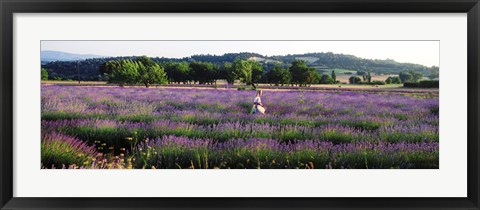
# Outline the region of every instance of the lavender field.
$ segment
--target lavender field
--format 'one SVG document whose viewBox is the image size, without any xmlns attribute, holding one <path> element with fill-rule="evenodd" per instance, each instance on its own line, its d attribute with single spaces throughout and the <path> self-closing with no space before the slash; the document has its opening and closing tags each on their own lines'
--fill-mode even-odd
<svg viewBox="0 0 480 210">
<path fill-rule="evenodd" d="M 286 169 L 422 169 L 439 168 L 439 96 L 424 94 L 350 91 L 309 91 L 301 90 L 279 91 L 265 91 L 262 100 L 268 110 L 265 115 L 250 115 L 255 91 L 230 89 L 170 88 L 131 88 L 42 85 L 41 109 L 42 113 L 41 127 L 42 131 L 41 148 L 42 168 L 123 169 Z"/>
</svg>

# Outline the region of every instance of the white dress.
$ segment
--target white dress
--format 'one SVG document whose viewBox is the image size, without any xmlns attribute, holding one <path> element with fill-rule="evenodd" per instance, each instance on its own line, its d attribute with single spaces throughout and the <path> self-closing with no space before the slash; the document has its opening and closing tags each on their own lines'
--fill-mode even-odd
<svg viewBox="0 0 480 210">
<path fill-rule="evenodd" d="M 258 112 L 257 111 L 263 114 L 265 113 L 265 108 L 263 106 L 259 105 L 256 104 L 261 104 L 261 99 L 258 95 L 256 98 L 255 96 L 254 102 L 255 106 L 254 104 L 254 113 Z"/>
<path fill-rule="evenodd" d="M 261 104 L 261 99 L 258 95 L 256 98 L 255 96 L 254 103 L 255 104 Z"/>
</svg>

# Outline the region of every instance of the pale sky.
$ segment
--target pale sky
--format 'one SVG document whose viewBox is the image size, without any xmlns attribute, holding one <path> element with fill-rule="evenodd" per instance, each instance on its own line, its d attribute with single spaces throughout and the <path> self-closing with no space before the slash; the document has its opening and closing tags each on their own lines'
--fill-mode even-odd
<svg viewBox="0 0 480 210">
<path fill-rule="evenodd" d="M 354 55 L 358 57 L 370 59 L 392 59 L 396 61 L 401 62 L 421 64 L 427 66 L 439 66 L 439 41 L 41 41 L 41 51 L 50 50 L 81 54 L 92 54 L 108 56 L 139 56 L 144 55 L 152 57 L 182 58 L 197 54 L 204 54 L 221 55 L 225 53 L 252 52 L 270 56 L 275 55 L 298 54 L 318 52 L 329 52 Z"/>
</svg>

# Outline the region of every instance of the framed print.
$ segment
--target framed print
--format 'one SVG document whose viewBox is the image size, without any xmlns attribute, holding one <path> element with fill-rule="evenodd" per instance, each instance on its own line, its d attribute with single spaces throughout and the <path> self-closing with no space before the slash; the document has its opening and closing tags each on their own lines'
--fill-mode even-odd
<svg viewBox="0 0 480 210">
<path fill-rule="evenodd" d="M 479 209 L 478 154 L 478 59 L 478 1 L 340 1 L 230 1 L 126 1 L 75 2 L 55 1 L 2 1 L 1 113 L 2 125 L 0 177 L 2 209 L 117 209 L 274 209 L 333 209 L 379 208 L 414 209 Z"/>
</svg>

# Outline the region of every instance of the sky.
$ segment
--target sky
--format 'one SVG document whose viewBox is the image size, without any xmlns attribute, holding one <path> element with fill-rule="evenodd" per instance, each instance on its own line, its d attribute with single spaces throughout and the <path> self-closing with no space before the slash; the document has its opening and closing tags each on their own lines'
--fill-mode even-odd
<svg viewBox="0 0 480 210">
<path fill-rule="evenodd" d="M 341 54 L 348 54 L 363 58 L 372 59 L 392 59 L 398 62 L 413 63 L 429 66 L 439 66 L 439 49 L 440 45 L 439 41 L 41 41 L 41 51 L 49 50 L 80 54 L 93 54 L 105 56 L 139 56 L 144 55 L 152 57 L 182 58 L 197 54 L 202 54 L 221 55 L 226 53 L 253 52 L 268 56 L 277 55 L 298 54 L 318 52 L 331 52 Z"/>
</svg>

